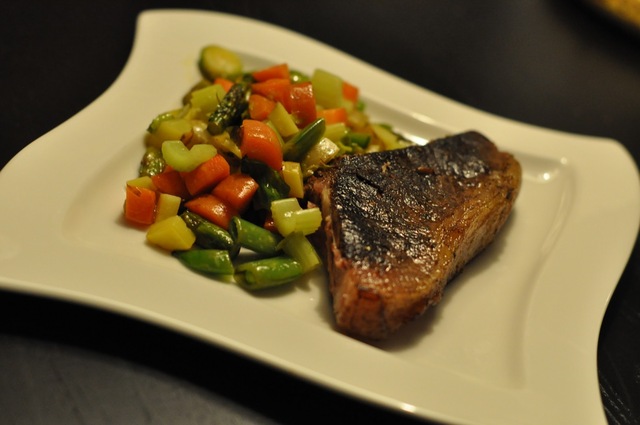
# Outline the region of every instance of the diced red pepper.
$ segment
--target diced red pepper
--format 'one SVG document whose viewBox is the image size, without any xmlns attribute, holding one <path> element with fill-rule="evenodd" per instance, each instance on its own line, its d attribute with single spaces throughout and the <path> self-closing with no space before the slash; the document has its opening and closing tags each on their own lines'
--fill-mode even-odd
<svg viewBox="0 0 640 425">
<path fill-rule="evenodd" d="M 292 84 L 290 90 L 290 108 L 289 112 L 293 115 L 297 125 L 302 128 L 312 122 L 317 118 L 316 103 L 311 82 L 304 82 L 300 83 Z"/>
<path fill-rule="evenodd" d="M 250 117 L 255 120 L 263 121 L 268 119 L 269 115 L 276 106 L 275 102 L 261 95 L 257 94 L 251 94 L 249 100 L 249 104 L 248 106 Z"/>
<path fill-rule="evenodd" d="M 291 84 L 289 79 L 278 78 L 276 79 L 272 79 L 262 82 L 252 83 L 252 93 L 261 95 L 273 101 L 282 103 L 286 110 L 290 112 L 290 94 Z"/>
<path fill-rule="evenodd" d="M 256 71 L 251 74 L 256 81 L 261 82 L 266 81 L 272 79 L 290 79 L 290 74 L 288 64 L 284 63 L 272 66 Z"/>
<path fill-rule="evenodd" d="M 206 194 L 191 199 L 184 204 L 186 209 L 196 214 L 225 229 L 228 229 L 229 223 L 233 217 L 238 214 L 231 207 L 217 197 L 211 194 Z"/>
<path fill-rule="evenodd" d="M 263 162 L 272 168 L 278 170 L 282 169 L 283 154 L 279 138 L 273 129 L 268 125 L 261 121 L 247 119 L 243 121 L 242 130 L 242 138 L 240 148 L 242 155 L 252 159 L 258 160 Z"/>
<path fill-rule="evenodd" d="M 220 154 L 216 154 L 215 156 L 201 164 L 192 171 L 180 173 L 190 194 L 193 196 L 212 190 L 214 186 L 225 178 L 230 174 L 230 166 L 224 157 Z"/>
</svg>

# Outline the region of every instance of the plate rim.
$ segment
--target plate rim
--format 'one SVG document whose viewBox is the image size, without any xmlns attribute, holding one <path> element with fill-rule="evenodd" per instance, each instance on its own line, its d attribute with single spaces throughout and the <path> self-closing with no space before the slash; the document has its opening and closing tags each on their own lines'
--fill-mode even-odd
<svg viewBox="0 0 640 425">
<path fill-rule="evenodd" d="M 107 111 L 118 101 L 120 91 L 131 89 L 133 76 L 141 65 L 139 57 L 160 22 L 182 20 L 212 20 L 237 23 L 289 40 L 294 37 L 295 49 L 311 45 L 326 55 L 350 64 L 351 68 L 390 81 L 394 89 L 400 89 L 405 93 L 414 92 L 442 106 L 442 110 L 423 118 L 442 124 L 447 129 L 459 128 L 451 119 L 451 110 L 468 119 L 464 121 L 472 127 L 482 126 L 482 131 L 496 136 L 496 142 L 507 148 L 517 146 L 521 150 L 537 154 L 542 150 L 554 158 L 565 158 L 570 162 L 579 181 L 595 185 L 594 177 L 577 164 L 594 154 L 616 158 L 617 180 L 627 181 L 636 188 L 640 188 L 635 164 L 624 147 L 611 139 L 575 135 L 516 122 L 473 109 L 402 80 L 333 48 L 291 31 L 263 22 L 243 17 L 216 12 L 178 9 L 157 9 L 142 12 L 138 18 L 135 39 L 131 54 L 120 75 L 109 89 L 79 113 L 26 147 L 7 164 L 0 173 L 0 191 L 7 190 L 7 181 L 22 171 L 23 164 L 37 153 L 50 147 L 44 143 L 90 115 Z M 0 288 L 57 298 L 105 309 L 155 323 L 199 338 L 238 353 L 250 356 L 292 374 L 349 395 L 420 418 L 472 424 L 480 424 L 485 422 L 449 411 L 440 411 L 369 390 L 310 368 L 308 364 L 297 365 L 276 355 L 279 350 L 263 340 L 259 349 L 249 340 L 232 341 L 218 334 L 215 338 L 204 330 L 160 317 L 152 312 L 110 302 L 99 296 L 93 297 L 73 289 L 61 290 L 50 284 L 42 285 L 32 269 L 21 276 L 0 274 Z M 627 257 L 611 259 L 611 269 L 607 273 L 606 296 L 592 302 L 599 313 L 592 321 L 601 322 L 610 297 L 623 270 L 636 238 L 627 236 L 622 244 Z M 13 240 L 0 233 L 0 262 L 9 261 L 20 255 L 21 248 L 19 242 L 16 248 L 1 248 L 13 245 Z M 624 216 L 635 215 L 636 231 L 640 214 L 640 196 L 632 196 L 617 206 L 619 215 L 621 210 L 629 211 Z M 521 146 L 508 137 L 512 132 L 542 139 L 537 146 Z M 384 89 L 377 89 L 366 84 L 362 92 L 369 92 L 374 100 L 403 98 L 396 94 L 392 96 Z M 357 352 L 364 349 L 358 341 L 340 337 L 338 346 Z M 586 355 L 593 365 L 590 383 L 597 378 L 595 371 L 598 325 L 595 340 L 590 341 L 592 352 Z M 71 244 L 63 242 L 70 252 L 90 262 L 97 260 Z M 520 404 L 524 395 L 498 391 L 506 399 Z M 571 224 L 562 230 L 576 238 L 580 231 L 579 225 Z M 543 405 L 548 407 L 549 400 L 540 395 L 527 410 Z M 411 373 L 402 362 L 390 361 L 408 377 Z M 587 202 L 583 188 L 574 195 L 581 204 Z M 537 382 L 538 390 L 548 384 L 551 377 L 545 376 Z M 600 402 L 597 384 L 588 397 Z M 604 411 L 597 416 L 592 423 L 604 423 Z M 62 218 L 63 210 L 51 217 L 53 222 Z M 404 105 L 391 105 L 401 110 L 411 109 Z M 295 325 L 297 332 L 303 333 L 309 330 Z M 568 252 L 572 247 L 562 245 L 562 250 Z M 0 205 L 0 216 L 7 213 Z M 321 335 L 327 330 L 313 330 Z M 495 400 L 496 406 L 501 405 L 503 401 Z M 628 179 L 635 172 L 636 180 Z M 593 339 L 593 328 L 588 336 Z M 538 335 L 538 341 L 546 335 Z M 388 356 L 380 353 L 388 362 Z M 513 418 L 506 417 L 501 419 L 506 421 Z M 52 237 L 61 237 L 57 232 Z M 39 251 L 47 246 L 38 246 Z"/>
</svg>

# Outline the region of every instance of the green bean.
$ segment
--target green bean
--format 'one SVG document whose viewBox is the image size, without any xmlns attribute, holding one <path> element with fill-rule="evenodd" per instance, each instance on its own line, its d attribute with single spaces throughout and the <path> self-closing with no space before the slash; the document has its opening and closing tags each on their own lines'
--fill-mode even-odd
<svg viewBox="0 0 640 425">
<path fill-rule="evenodd" d="M 289 141 L 284 145 L 284 158 L 288 161 L 300 162 L 314 145 L 320 141 L 324 134 L 326 129 L 326 126 L 324 118 L 319 118 L 309 124 L 299 132 Z"/>
<path fill-rule="evenodd" d="M 300 263 L 287 256 L 280 256 L 246 262 L 237 266 L 235 276 L 236 281 L 244 288 L 251 291 L 264 289 L 282 285 L 292 282 L 302 276 L 302 267 Z"/>
<path fill-rule="evenodd" d="M 262 227 L 236 216 L 230 221 L 229 231 L 236 243 L 243 247 L 258 253 L 273 256 L 278 252 L 277 247 L 282 238 L 278 235 Z"/>
<path fill-rule="evenodd" d="M 290 70 L 290 79 L 292 83 L 297 83 L 310 81 L 310 77 L 300 71 L 291 69 L 293 70 Z"/>
<path fill-rule="evenodd" d="M 195 249 L 186 251 L 177 251 L 173 253 L 185 266 L 201 273 L 216 275 L 234 275 L 234 267 L 228 251 L 224 250 L 210 249 Z"/>
<path fill-rule="evenodd" d="M 196 244 L 205 249 L 223 249 L 228 251 L 233 258 L 238 253 L 239 247 L 232 236 L 224 229 L 212 223 L 200 216 L 190 211 L 186 211 L 181 214 L 181 217 L 196 236 Z"/>
<path fill-rule="evenodd" d="M 253 198 L 253 205 L 256 210 L 269 210 L 272 201 L 288 197 L 290 188 L 283 179 L 279 172 L 273 169 L 261 161 L 250 159 L 246 157 L 241 161 L 241 171 L 249 175 L 257 181 L 259 185 L 259 189 L 255 194 Z"/>
<path fill-rule="evenodd" d="M 355 145 L 363 149 L 367 147 L 370 141 L 371 137 L 369 134 L 364 133 L 352 132 L 348 132 L 345 136 L 341 141 L 345 144 L 351 146 Z"/>
</svg>

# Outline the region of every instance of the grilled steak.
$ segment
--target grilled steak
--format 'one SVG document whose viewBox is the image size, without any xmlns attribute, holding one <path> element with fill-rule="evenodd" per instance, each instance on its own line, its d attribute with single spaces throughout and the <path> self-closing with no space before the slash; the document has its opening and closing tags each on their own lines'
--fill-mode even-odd
<svg viewBox="0 0 640 425">
<path fill-rule="evenodd" d="M 371 339 L 383 339 L 439 301 L 445 286 L 466 264 L 492 241 L 509 216 L 521 185 L 521 166 L 512 155 L 498 151 L 493 143 L 477 132 L 468 132 L 432 141 L 424 146 L 414 146 L 403 149 L 343 157 L 309 179 L 306 188 L 307 199 L 321 207 L 323 218 L 323 246 L 319 249 L 325 254 L 336 323 L 339 329 L 354 336 Z"/>
</svg>

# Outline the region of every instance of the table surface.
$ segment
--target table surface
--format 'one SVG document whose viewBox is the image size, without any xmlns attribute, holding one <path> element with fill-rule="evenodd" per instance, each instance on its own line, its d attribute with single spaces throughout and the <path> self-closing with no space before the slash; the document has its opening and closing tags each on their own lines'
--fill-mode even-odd
<svg viewBox="0 0 640 425">
<path fill-rule="evenodd" d="M 479 109 L 524 122 L 565 131 L 614 138 L 623 144 L 640 163 L 640 38 L 577 1 L 539 0 L 453 0 L 442 2 L 424 0 L 324 1 L 320 5 L 290 0 L 264 2 L 241 0 L 230 2 L 202 1 L 81 1 L 61 0 L 54 2 L 3 2 L 0 8 L 3 24 L 0 28 L 0 85 L 3 102 L 0 168 L 18 151 L 86 106 L 114 82 L 130 54 L 138 12 L 152 8 L 181 7 L 228 12 L 263 20 L 309 35 L 423 87 Z M 353 400 L 212 346 L 148 324 L 78 305 L 0 291 L 0 422 L 14 424 L 278 424 L 325 423 L 329 417 L 338 422 L 417 423 L 413 419 Z M 598 352 L 598 368 L 604 409 L 610 424 L 640 424 L 640 250 L 637 242 L 611 301 L 601 329 Z"/>
</svg>

